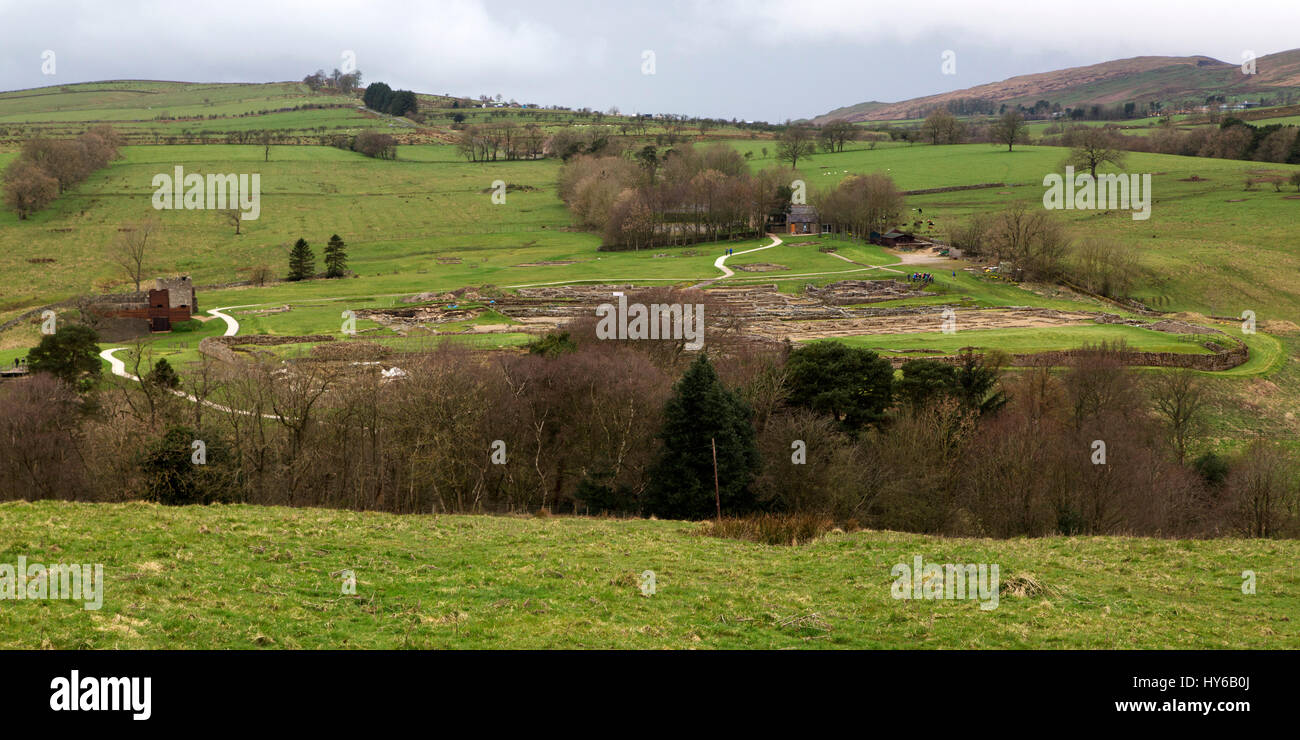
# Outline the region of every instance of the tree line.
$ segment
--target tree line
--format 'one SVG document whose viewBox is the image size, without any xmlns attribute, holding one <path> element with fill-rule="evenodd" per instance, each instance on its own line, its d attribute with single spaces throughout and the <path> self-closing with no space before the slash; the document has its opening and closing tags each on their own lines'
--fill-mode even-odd
<svg viewBox="0 0 1300 740">
<path fill-rule="evenodd" d="M 90 174 L 117 158 L 121 140 L 109 125 L 97 125 L 73 139 L 56 139 L 37 136 L 24 142 L 17 157 L 4 169 L 3 176 L 6 204 L 22 220 L 53 202 L 59 195 L 88 178 Z"/>
<path fill-rule="evenodd" d="M 360 87 L 362 76 L 361 70 L 343 74 L 339 69 L 335 68 L 331 74 L 327 75 L 323 70 L 319 69 L 315 72 L 304 77 L 302 82 L 313 92 L 317 92 L 323 89 L 333 90 L 343 94 L 350 94 Z"/>
<path fill-rule="evenodd" d="M 355 135 L 341 134 L 335 134 L 325 137 L 323 144 L 348 151 L 354 151 L 369 157 L 380 159 L 396 159 L 397 139 L 389 134 L 371 130 L 366 130 Z"/>
<path fill-rule="evenodd" d="M 1006 374 L 997 355 L 962 354 L 954 363 L 913 359 L 896 375 L 889 361 L 868 350 L 826 341 L 798 347 L 747 342 L 718 300 L 702 292 L 655 289 L 630 297 L 636 302 L 705 302 L 713 322 L 704 352 L 686 352 L 680 342 L 597 340 L 594 317 L 576 320 L 523 354 L 487 355 L 444 343 L 421 355 L 387 356 L 382 365 L 400 365 L 406 377 L 386 378 L 377 365 L 324 361 L 325 351 L 287 363 L 263 357 L 228 365 L 206 359 L 177 378 L 145 357 L 127 369 L 146 381 L 75 385 L 99 370 L 90 336 L 84 364 L 57 375 L 50 369 L 65 336 L 46 337 L 33 356 L 34 377 L 0 386 L 0 497 L 114 501 L 142 498 L 171 504 L 237 501 L 269 505 L 323 506 L 402 513 L 538 511 L 699 519 L 762 512 L 814 513 L 873 528 L 963 536 L 1102 535 L 1300 537 L 1300 461 L 1279 444 L 1252 439 L 1233 455 L 1216 453 L 1204 430 L 1217 382 L 1192 372 L 1137 373 L 1120 364 L 1116 347 L 1096 346 L 1074 356 L 1064 369 L 1041 366 Z M 379 346 L 349 341 L 336 349 L 384 356 Z M 243 413 L 220 410 L 173 395 L 176 389 Z M 191 463 L 193 440 L 205 441 L 206 465 Z"/>
<path fill-rule="evenodd" d="M 407 90 L 394 90 L 384 82 L 375 82 L 368 85 L 363 95 L 363 101 L 366 107 L 379 112 L 394 116 L 401 116 L 418 113 L 418 101 L 414 92 Z"/>
<path fill-rule="evenodd" d="M 1257 126 L 1233 117 L 1222 119 L 1218 127 L 1201 127 L 1183 131 L 1170 124 L 1161 126 L 1149 136 L 1128 136 L 1117 130 L 1107 132 L 1114 146 L 1123 150 L 1252 161 L 1294 164 L 1300 164 L 1300 126 L 1273 124 Z M 1068 142 L 1079 135 L 1077 131 L 1067 131 L 1061 135 L 1061 141 Z"/>
<path fill-rule="evenodd" d="M 1282 124 L 1254 125 L 1235 117 L 1226 117 L 1215 127 L 1202 127 L 1182 131 L 1167 118 L 1148 136 L 1125 135 L 1119 127 L 1058 124 L 1049 127 L 1039 143 L 1050 146 L 1120 150 L 1278 163 L 1300 164 L 1300 127 Z M 1008 110 L 992 121 L 962 121 L 945 108 L 935 108 L 916 131 L 921 140 L 933 144 L 954 144 L 977 142 L 1011 145 L 1028 141 L 1025 115 L 1020 110 Z"/>
<path fill-rule="evenodd" d="M 316 277 L 315 254 L 307 241 L 303 238 L 298 238 L 290 251 L 288 261 L 289 270 L 287 280 L 298 281 Z M 346 243 L 335 233 L 330 237 L 324 250 L 325 278 L 343 278 L 347 273 Z"/>
<path fill-rule="evenodd" d="M 701 147 L 682 145 L 661 153 L 653 144 L 616 154 L 576 156 L 562 166 L 558 179 L 558 193 L 580 225 L 602 233 L 605 247 L 627 249 L 751 237 L 764 233 L 771 218 L 789 211 L 797 188 L 819 209 L 822 223 L 830 224 L 835 231 L 865 236 L 872 230 L 885 231 L 902 214 L 903 198 L 887 175 L 850 176 L 830 190 L 811 192 L 798 171 L 772 168 L 752 173 L 743 154 L 722 143 Z"/>
<path fill-rule="evenodd" d="M 1070 233 L 1062 221 L 1042 209 L 1016 203 L 1000 211 L 975 214 L 956 226 L 949 235 L 949 244 L 962 250 L 962 257 L 1009 263 L 1022 279 L 1043 282 L 1067 282 L 1112 299 L 1127 300 L 1150 279 L 1150 273 L 1141 264 L 1132 248 L 1113 238 L 1090 234 L 1080 238 Z"/>
<path fill-rule="evenodd" d="M 483 162 L 503 160 L 510 161 L 528 159 L 537 159 L 543 156 L 547 142 L 554 145 L 560 139 L 548 138 L 537 123 L 529 123 L 521 126 L 511 120 L 466 126 L 459 132 L 457 142 L 458 151 L 470 162 Z"/>
</svg>

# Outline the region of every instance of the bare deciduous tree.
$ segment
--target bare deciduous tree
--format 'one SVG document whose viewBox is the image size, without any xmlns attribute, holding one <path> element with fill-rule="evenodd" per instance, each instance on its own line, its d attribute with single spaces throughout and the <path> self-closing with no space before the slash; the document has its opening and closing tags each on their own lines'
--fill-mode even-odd
<svg viewBox="0 0 1300 740">
<path fill-rule="evenodd" d="M 221 209 L 215 209 L 218 219 L 222 222 L 234 226 L 235 230 L 235 235 L 241 235 L 242 212 L 236 203 L 231 203 L 227 208 Z"/>
<path fill-rule="evenodd" d="M 1154 411 L 1161 420 L 1168 432 L 1180 463 L 1184 461 L 1190 441 L 1201 430 L 1209 399 L 1208 389 L 1202 377 L 1188 369 L 1176 369 L 1152 374 L 1147 383 Z"/>
<path fill-rule="evenodd" d="M 1114 138 L 1111 132 L 1101 127 L 1084 126 L 1072 133 L 1073 147 L 1065 163 L 1080 169 L 1088 169 L 1095 180 L 1097 167 L 1108 163 L 1121 168 L 1125 160 L 1125 152 L 1117 148 L 1114 143 Z"/>
<path fill-rule="evenodd" d="M 50 176 L 34 163 L 25 159 L 17 159 L 6 168 L 3 175 L 6 205 L 17 213 L 20 220 L 25 220 L 30 214 L 43 208 L 55 199 L 59 192 L 59 181 Z"/>
<path fill-rule="evenodd" d="M 161 232 L 161 223 L 155 216 L 147 216 L 139 220 L 126 224 L 119 232 L 109 249 L 109 258 L 117 265 L 123 269 L 129 279 L 133 280 L 136 292 L 139 292 L 154 237 Z"/>
<path fill-rule="evenodd" d="M 1027 277 L 1038 279 L 1053 279 L 1059 276 L 1068 248 L 1068 240 L 1062 225 L 1042 209 L 1032 209 L 1021 203 L 1016 203 L 992 219 L 987 235 L 988 249 L 1000 259 L 1009 260 L 1025 271 Z"/>
<path fill-rule="evenodd" d="M 930 139 L 932 144 L 954 144 L 961 143 L 964 131 L 963 125 L 952 113 L 945 108 L 936 108 L 927 117 L 921 127 L 923 135 Z"/>
<path fill-rule="evenodd" d="M 994 141 L 999 144 L 1006 144 L 1009 152 L 1013 150 L 1013 144 L 1025 142 L 1027 135 L 1027 129 L 1024 118 L 1020 111 L 1012 109 L 1005 112 L 991 128 L 991 135 Z"/>
<path fill-rule="evenodd" d="M 819 130 L 819 139 L 824 150 L 828 152 L 842 152 L 846 143 L 856 139 L 858 130 L 854 124 L 843 120 L 837 120 L 826 124 Z"/>
<path fill-rule="evenodd" d="M 1226 482 L 1228 514 L 1238 531 L 1250 537 L 1283 537 L 1295 535 L 1300 518 L 1300 487 L 1297 483 L 1297 466 L 1279 444 L 1256 439 L 1242 452 Z"/>
<path fill-rule="evenodd" d="M 817 143 L 811 129 L 805 126 L 790 125 L 777 137 L 777 149 L 776 156 L 778 161 L 789 161 L 792 169 L 797 169 L 797 164 L 800 159 L 811 157 L 816 151 Z"/>
</svg>

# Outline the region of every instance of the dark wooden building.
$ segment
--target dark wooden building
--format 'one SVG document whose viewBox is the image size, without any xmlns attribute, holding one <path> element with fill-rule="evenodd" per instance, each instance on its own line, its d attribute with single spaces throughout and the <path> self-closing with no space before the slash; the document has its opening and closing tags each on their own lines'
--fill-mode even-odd
<svg viewBox="0 0 1300 740">
<path fill-rule="evenodd" d="M 870 242 L 874 244 L 891 247 L 895 246 L 913 244 L 918 243 L 913 234 L 896 230 L 891 230 L 883 234 L 872 232 Z"/>
<path fill-rule="evenodd" d="M 190 277 L 156 278 L 154 287 L 145 292 L 124 296 L 121 302 L 107 305 L 100 311 L 104 316 L 112 318 L 141 319 L 148 322 L 149 331 L 155 332 L 170 331 L 174 323 L 190 320 L 197 309 L 196 293 Z"/>
</svg>

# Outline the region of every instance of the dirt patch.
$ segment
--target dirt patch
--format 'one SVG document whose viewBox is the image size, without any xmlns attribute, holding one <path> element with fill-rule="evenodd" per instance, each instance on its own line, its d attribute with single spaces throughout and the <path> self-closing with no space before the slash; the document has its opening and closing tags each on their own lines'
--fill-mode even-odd
<svg viewBox="0 0 1300 740">
<path fill-rule="evenodd" d="M 418 327 L 458 322 L 471 321 L 484 313 L 485 309 L 479 308 L 466 309 L 450 308 L 440 305 L 432 305 L 407 308 L 377 309 L 362 309 L 355 312 L 357 318 L 371 320 L 402 335 Z"/>
<path fill-rule="evenodd" d="M 831 305 L 845 305 L 862 304 L 894 300 L 905 298 L 933 296 L 938 294 L 919 290 L 914 284 L 891 279 L 884 280 L 844 280 L 821 287 L 810 285 L 806 287 L 805 292 Z"/>
<path fill-rule="evenodd" d="M 706 291 L 714 302 L 706 318 L 706 325 L 728 325 L 742 319 L 747 335 L 759 341 L 784 342 L 872 334 L 899 334 L 941 331 L 945 305 L 892 307 L 856 306 L 852 305 L 926 294 L 902 280 L 873 281 L 843 281 L 819 288 L 812 287 L 803 295 L 780 293 L 774 284 L 718 287 Z M 593 317 L 597 305 L 609 302 L 612 291 L 637 292 L 634 286 L 609 284 L 578 286 L 543 286 L 519 290 L 514 296 L 501 296 L 495 309 L 523 325 L 524 332 L 549 332 L 575 318 Z M 960 329 L 1030 328 L 1076 324 L 1096 319 L 1101 313 L 1025 307 L 956 309 Z"/>
<path fill-rule="evenodd" d="M 1300 334 L 1300 326 L 1290 321 L 1278 319 L 1270 319 L 1259 322 L 1259 326 L 1265 331 L 1272 334 L 1280 334 L 1287 335 Z"/>
<path fill-rule="evenodd" d="M 912 251 L 905 251 L 891 250 L 889 253 L 898 258 L 901 264 L 907 265 L 912 264 L 927 264 L 947 261 L 949 258 L 938 254 L 933 247 L 928 248 L 922 248 Z"/>
<path fill-rule="evenodd" d="M 423 303 L 433 301 L 438 301 L 452 303 L 464 301 L 480 301 L 482 297 L 478 290 L 471 288 L 460 288 L 452 291 L 439 293 L 428 291 L 399 299 L 403 303 Z"/>
<path fill-rule="evenodd" d="M 1206 334 L 1222 334 L 1219 330 L 1213 328 L 1192 324 L 1187 322 L 1174 319 L 1167 319 L 1156 322 L 1144 327 L 1152 330 L 1169 333 L 1205 335 Z"/>
<path fill-rule="evenodd" d="M 760 262 L 741 265 L 736 265 L 736 269 L 745 272 L 767 272 L 788 270 L 788 267 L 781 264 Z"/>
<path fill-rule="evenodd" d="M 1266 406 L 1271 399 L 1278 393 L 1279 389 L 1277 385 L 1265 379 L 1256 377 L 1250 380 L 1242 390 L 1244 396 L 1248 399 L 1250 404 L 1254 406 Z"/>
<path fill-rule="evenodd" d="M 538 190 L 536 186 L 513 184 L 506 184 L 506 192 L 534 192 Z M 490 187 L 480 189 L 479 194 L 487 194 L 496 190 L 496 188 Z"/>
<path fill-rule="evenodd" d="M 310 351 L 310 356 L 315 359 L 357 361 L 374 361 L 386 358 L 392 354 L 393 350 L 386 346 L 374 342 L 364 341 L 345 341 L 314 345 Z"/>
<path fill-rule="evenodd" d="M 952 305 L 874 307 L 860 304 L 924 294 L 917 285 L 894 279 L 870 281 L 848 280 L 821 287 L 809 286 L 802 295 L 778 292 L 775 284 L 733 285 L 708 289 L 709 309 L 705 316 L 707 330 L 726 333 L 741 329 L 748 341 L 779 343 L 880 334 L 879 347 L 888 349 L 888 335 L 935 333 L 944 329 L 946 311 L 955 311 L 957 326 L 962 330 L 1040 328 L 1098 323 L 1124 323 L 1148 328 L 1149 323 L 1104 312 L 1020 306 L 970 308 Z M 575 319 L 590 319 L 598 305 L 610 302 L 613 291 L 634 295 L 642 289 L 629 285 L 544 286 L 520 289 L 515 294 L 499 296 L 493 309 L 517 322 L 510 326 L 482 327 L 481 331 L 521 331 L 538 334 L 554 330 Z M 1132 352 L 1129 364 L 1216 369 L 1232 367 L 1246 359 L 1245 347 L 1227 351 L 1215 344 L 1205 345 L 1214 355 Z M 1218 332 L 1174 319 L 1163 319 L 1158 330 L 1192 334 L 1210 334 Z M 1069 360 L 1069 352 L 1048 353 L 1059 363 Z M 918 350 L 911 355 L 946 357 L 934 351 Z M 1017 361 L 1029 362 L 1035 355 L 1016 356 Z"/>
<path fill-rule="evenodd" d="M 124 637 L 133 638 L 140 638 L 141 636 L 135 627 L 142 627 L 148 624 L 148 620 L 138 620 L 120 614 L 114 615 L 111 619 L 94 613 L 92 619 L 95 631 L 114 634 Z"/>
<path fill-rule="evenodd" d="M 286 313 L 292 310 L 290 306 L 286 304 L 280 307 L 264 309 L 239 311 L 238 314 L 252 316 L 262 316 Z"/>
</svg>

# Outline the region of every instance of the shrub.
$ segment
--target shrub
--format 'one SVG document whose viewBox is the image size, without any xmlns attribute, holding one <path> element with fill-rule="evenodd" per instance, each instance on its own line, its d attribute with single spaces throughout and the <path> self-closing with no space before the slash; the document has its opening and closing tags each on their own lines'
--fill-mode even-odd
<svg viewBox="0 0 1300 740">
<path fill-rule="evenodd" d="M 623 484 L 616 486 L 594 480 L 590 476 L 583 479 L 577 486 L 575 497 L 586 505 L 588 513 L 599 514 L 629 515 L 637 513 L 638 505 L 635 494 L 629 485 Z M 608 476 L 596 476 L 600 478 L 608 478 Z"/>
<path fill-rule="evenodd" d="M 180 381 L 179 377 L 169 363 L 165 358 L 161 358 L 154 365 L 150 372 L 144 377 L 145 382 L 151 383 L 163 388 L 174 389 L 180 385 Z"/>
<path fill-rule="evenodd" d="M 577 351 L 577 345 L 571 337 L 570 332 L 551 333 L 530 342 L 526 346 L 530 353 L 546 356 L 553 356 Z"/>
<path fill-rule="evenodd" d="M 1207 485 L 1215 489 L 1221 488 L 1231 470 L 1228 461 L 1212 451 L 1207 451 L 1196 459 L 1193 463 L 1193 467 Z"/>
<path fill-rule="evenodd" d="M 197 432 L 189 428 L 176 426 L 169 428 L 162 438 L 145 451 L 139 466 L 144 478 L 145 499 L 165 505 L 181 505 L 204 504 L 229 500 L 231 493 L 230 479 L 225 466 L 227 456 L 225 445 L 215 434 Z M 202 464 L 194 462 L 195 450 L 193 445 L 196 440 L 203 440 L 206 459 Z"/>
<path fill-rule="evenodd" d="M 770 545 L 788 545 L 795 546 L 808 543 L 837 528 L 829 516 L 801 513 L 797 514 L 766 514 L 704 522 L 698 533 L 704 536 L 744 540 Z M 855 523 L 851 523 L 842 531 L 853 531 L 857 528 Z"/>
<path fill-rule="evenodd" d="M 353 144 L 353 150 L 373 158 L 386 159 L 396 159 L 396 139 L 390 135 L 372 131 L 363 131 L 357 135 Z"/>
<path fill-rule="evenodd" d="M 914 409 L 920 409 L 926 406 L 933 400 L 942 395 L 954 392 L 957 382 L 957 372 L 955 366 L 936 360 L 926 359 L 906 361 L 901 368 L 902 377 L 896 382 L 896 387 L 901 400 L 907 403 Z"/>
<path fill-rule="evenodd" d="M 872 351 L 832 341 L 823 341 L 810 344 L 791 353 L 787 365 L 790 402 L 795 405 L 829 413 L 851 431 L 857 431 L 870 424 L 879 424 L 885 420 L 885 410 L 891 405 L 894 372 L 890 363 Z"/>
</svg>

